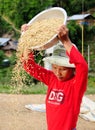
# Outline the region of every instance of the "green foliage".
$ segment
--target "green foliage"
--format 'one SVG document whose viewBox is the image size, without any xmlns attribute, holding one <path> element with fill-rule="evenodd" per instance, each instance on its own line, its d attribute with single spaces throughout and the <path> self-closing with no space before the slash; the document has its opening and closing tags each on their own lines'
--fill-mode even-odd
<svg viewBox="0 0 95 130">
<path fill-rule="evenodd" d="M 37 14 L 43 10 L 47 9 L 47 8 L 56 6 L 61 7 L 62 7 L 67 10 L 68 15 L 71 15 L 77 13 L 81 13 L 83 11 L 89 10 L 89 9 L 94 7 L 95 3 L 95 1 L 93 0 L 91 2 L 87 0 L 79 1 L 81 0 L 71 0 L 73 1 L 69 0 L 63 0 L 65 1 L 61 0 L 60 1 L 58 0 L 35 0 L 37 1 L 33 0 L 24 0 L 26 1 L 20 0 L 12 0 L 12 2 L 9 0 L 0 0 L 0 15 L 3 15 L 8 16 L 18 29 L 19 28 L 20 28 L 23 23 L 26 23 Z"/>
<path fill-rule="evenodd" d="M 0 24 L 1 22 L 0 27 L 0 36 L 1 38 L 2 34 L 6 33 L 10 31 L 12 31 L 12 30 L 11 26 L 2 19 L 2 17 L 0 17 Z"/>
<path fill-rule="evenodd" d="M 14 51 L 11 56 L 11 57 L 8 58 L 11 64 L 12 65 L 16 64 L 16 59 L 17 61 L 16 54 Z"/>
<path fill-rule="evenodd" d="M 8 59 L 9 60 L 11 65 L 14 65 L 16 62 L 16 55 L 14 51 L 11 57 L 7 57 L 4 52 L 5 51 L 0 50 L 0 69 L 4 68 L 2 67 L 2 63 L 4 59 Z"/>
<path fill-rule="evenodd" d="M 1 49 L 0 52 L 0 64 L 1 64 L 3 59 L 6 58 L 5 54 Z"/>
<path fill-rule="evenodd" d="M 20 92 L 20 93 L 25 94 L 46 94 L 47 89 L 47 85 L 46 87 L 43 83 L 40 83 L 36 84 L 35 86 L 35 84 L 28 87 L 28 86 L 24 88 L 23 87 L 21 91 Z"/>
<path fill-rule="evenodd" d="M 17 37 L 17 40 L 20 35 L 18 31 L 17 33 L 12 26 L 12 25 L 7 22 L 1 17 L 0 18 L 0 24 L 1 22 L 0 27 L 0 37 L 2 37 L 2 35 L 7 33 L 8 34 L 14 34 L 14 35 L 13 39 L 15 36 L 15 40 Z"/>
<path fill-rule="evenodd" d="M 7 67 L 9 68 L 4 68 L 0 69 L 0 84 L 4 86 L 5 85 L 10 85 L 11 78 L 12 74 L 12 67 Z"/>
<path fill-rule="evenodd" d="M 89 70 L 93 73 L 95 73 L 95 42 L 93 42 L 95 41 L 91 42 L 86 43 L 89 45 L 90 50 L 89 54 L 90 52 L 90 66 Z"/>
<path fill-rule="evenodd" d="M 75 45 L 76 43 L 76 47 L 77 46 L 80 51 L 81 49 L 81 41 L 82 43 L 81 38 L 81 31 L 82 33 L 81 28 L 78 24 L 77 25 L 75 21 L 70 21 L 67 26 L 68 26 L 69 30 L 69 36 L 71 40 Z"/>
<path fill-rule="evenodd" d="M 65 1 L 61 0 L 53 0 L 53 2 L 54 2 L 52 6 L 64 7 L 62 8 L 66 9 L 67 12 L 69 16 L 74 14 L 78 14 L 86 11 L 90 9 L 95 7 L 94 4 L 95 6 L 95 0 L 90 0 L 92 1 L 86 0 L 63 0 Z"/>
<path fill-rule="evenodd" d="M 35 62 L 43 66 L 43 60 L 42 60 L 44 56 L 44 51 L 36 51 L 34 52 L 35 58 Z"/>
<path fill-rule="evenodd" d="M 85 11 L 89 9 L 94 7 L 95 3 L 95 1 L 93 0 L 91 2 L 87 0 L 81 0 L 83 1 L 77 0 L 78 1 L 74 0 L 63 0 L 65 1 L 61 0 L 31 0 L 24 1 L 22 0 L 12 0 L 14 1 L 6 0 L 0 0 L 0 16 L 3 16 L 3 15 L 8 17 L 9 19 L 14 25 L 17 29 L 19 28 L 20 30 L 21 25 L 28 22 L 37 14 L 43 10 L 44 10 L 50 7 L 56 7 L 54 6 L 63 7 L 65 9 L 66 9 L 68 15 L 70 15 L 80 13 L 83 11 Z M 1 20 L 1 17 L 0 18 L 0 33 L 4 34 L 7 30 L 9 31 L 10 25 L 9 24 L 5 24 L 5 22 Z M 18 37 L 19 34 L 14 34 Z M 10 31 L 14 31 L 14 29 L 11 29 Z"/>
<path fill-rule="evenodd" d="M 88 79 L 88 83 L 87 92 L 85 93 L 90 94 L 95 94 L 95 76 L 89 76 Z"/>
<path fill-rule="evenodd" d="M 69 8 L 68 11 L 69 16 L 70 15 L 74 14 L 78 14 L 86 11 L 90 9 L 95 7 L 94 4 L 95 6 L 95 0 L 90 0 L 92 1 L 86 0 L 69 0 L 69 4 L 70 2 L 69 7 L 67 6 Z"/>
<path fill-rule="evenodd" d="M 93 36 L 95 36 L 95 26 L 93 24 L 92 26 L 84 25 L 84 39 L 87 43 L 87 41 L 92 41 L 93 40 Z"/>
<path fill-rule="evenodd" d="M 38 13 L 43 10 L 49 7 L 50 5 L 51 7 L 52 1 L 53 0 L 46 0 L 48 1 L 44 0 L 35 0 L 37 1 L 33 0 L 32 1 L 30 0 L 25 1 L 21 0 L 13 0 L 12 2 L 9 0 L 0 0 L 1 1 L 0 3 L 2 3 L 2 5 L 0 5 L 1 8 L 0 13 L 1 15 L 5 15 L 9 17 L 14 24 L 15 22 L 16 27 L 20 28 L 23 23 L 26 23 Z"/>
<path fill-rule="evenodd" d="M 5 93 L 10 94 L 11 92 L 11 90 L 10 87 L 11 89 L 10 85 L 5 84 L 7 85 L 2 84 L 4 85 L 0 84 L 0 93 Z"/>
<path fill-rule="evenodd" d="M 46 94 L 47 88 L 48 87 L 41 83 L 37 83 L 39 84 L 34 85 L 36 84 L 32 84 L 31 86 L 25 86 L 20 89 L 18 93 L 18 91 L 16 87 L 15 88 L 11 86 L 6 84 L 7 85 L 3 84 L 5 85 L 0 84 L 0 93 L 5 93 L 12 94 L 10 93 L 19 94 L 17 93 L 24 94 Z"/>
</svg>

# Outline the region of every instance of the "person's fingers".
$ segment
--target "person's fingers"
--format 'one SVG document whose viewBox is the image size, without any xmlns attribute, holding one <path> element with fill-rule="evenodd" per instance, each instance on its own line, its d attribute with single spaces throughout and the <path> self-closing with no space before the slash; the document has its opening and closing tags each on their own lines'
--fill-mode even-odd
<svg viewBox="0 0 95 130">
<path fill-rule="evenodd" d="M 57 31 L 57 33 L 60 37 L 66 35 L 67 35 L 69 30 L 68 29 L 65 25 L 64 25 L 60 26 L 60 27 Z"/>
<path fill-rule="evenodd" d="M 21 32 L 23 32 L 27 30 L 28 28 L 28 26 L 29 25 L 25 24 L 21 26 Z"/>
</svg>

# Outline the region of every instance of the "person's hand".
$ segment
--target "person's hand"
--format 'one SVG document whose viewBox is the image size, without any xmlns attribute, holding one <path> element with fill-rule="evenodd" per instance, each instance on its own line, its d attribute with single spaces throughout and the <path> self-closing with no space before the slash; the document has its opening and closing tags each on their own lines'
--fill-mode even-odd
<svg viewBox="0 0 95 130">
<path fill-rule="evenodd" d="M 64 43 L 70 41 L 68 34 L 69 30 L 68 29 L 65 25 L 64 25 L 60 26 L 60 27 L 57 32 L 59 40 L 63 41 L 61 42 Z"/>
<path fill-rule="evenodd" d="M 23 24 L 21 27 L 21 32 L 24 32 L 28 29 L 29 25 L 27 24 Z"/>
<path fill-rule="evenodd" d="M 59 39 L 63 44 L 65 48 L 68 52 L 70 54 L 71 49 L 73 44 L 72 43 L 68 35 L 69 30 L 68 29 L 65 25 L 63 25 L 58 29 L 58 33 L 57 34 Z"/>
</svg>

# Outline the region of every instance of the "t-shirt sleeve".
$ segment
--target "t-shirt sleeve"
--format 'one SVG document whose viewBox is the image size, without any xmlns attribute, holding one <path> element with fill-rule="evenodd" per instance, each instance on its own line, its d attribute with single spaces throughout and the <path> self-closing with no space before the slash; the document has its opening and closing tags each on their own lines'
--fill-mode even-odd
<svg viewBox="0 0 95 130">
<path fill-rule="evenodd" d="M 37 64 L 34 60 L 33 54 L 31 53 L 30 52 L 29 57 L 27 61 L 23 61 L 23 66 L 27 73 L 35 78 L 40 81 L 46 84 L 47 86 L 49 83 L 50 78 L 49 78 L 52 73 L 51 71 L 47 70 L 43 67 Z"/>
<path fill-rule="evenodd" d="M 69 57 L 70 55 L 70 63 L 76 64 L 75 65 L 75 78 L 73 84 L 74 89 L 73 90 L 73 95 L 74 101 L 73 99 L 74 105 L 74 119 L 73 117 L 74 122 L 77 120 L 78 116 L 77 116 L 79 113 L 80 109 L 79 105 L 81 104 L 82 100 L 82 98 L 85 92 L 87 87 L 88 71 L 88 66 L 85 60 L 81 54 L 78 50 L 78 49 L 73 46 L 72 48 Z"/>
<path fill-rule="evenodd" d="M 76 85 L 74 86 L 77 88 L 75 88 L 77 92 L 81 93 L 79 94 L 83 94 L 83 93 L 86 89 L 87 84 L 88 72 L 88 66 L 84 58 L 81 54 L 76 47 L 73 46 L 70 53 L 69 58 L 70 56 L 70 63 L 76 64 L 75 65 L 75 75 L 76 79 L 75 77 L 76 81 Z"/>
</svg>

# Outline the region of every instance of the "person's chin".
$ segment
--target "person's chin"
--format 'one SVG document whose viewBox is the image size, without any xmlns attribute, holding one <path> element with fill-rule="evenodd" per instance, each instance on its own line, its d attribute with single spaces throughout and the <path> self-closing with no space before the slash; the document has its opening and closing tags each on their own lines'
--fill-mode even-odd
<svg viewBox="0 0 95 130">
<path fill-rule="evenodd" d="M 59 79 L 57 80 L 64 81 L 64 78 L 62 77 L 56 77 Z"/>
</svg>

